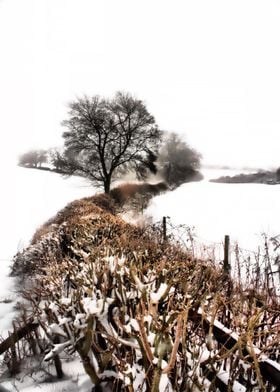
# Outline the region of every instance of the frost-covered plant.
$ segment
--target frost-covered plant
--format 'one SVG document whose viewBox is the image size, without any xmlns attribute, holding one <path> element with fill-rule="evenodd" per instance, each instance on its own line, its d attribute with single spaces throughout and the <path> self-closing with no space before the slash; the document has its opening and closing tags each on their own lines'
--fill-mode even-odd
<svg viewBox="0 0 280 392">
<path fill-rule="evenodd" d="M 168 376 L 180 362 L 178 348 L 182 338 L 184 318 L 189 307 L 189 297 L 181 298 L 180 292 L 173 286 L 164 282 L 166 273 L 165 269 L 149 268 L 145 271 L 137 270 L 134 264 L 124 256 L 113 256 L 108 249 L 108 254 L 93 261 L 89 255 L 81 254 L 85 259 L 83 264 L 70 260 L 62 263 L 46 277 L 42 281 L 41 293 L 44 298 L 39 305 L 39 318 L 48 336 L 57 335 L 61 337 L 61 342 L 53 346 L 52 350 L 47 354 L 46 359 L 50 359 L 66 348 L 70 347 L 78 352 L 83 362 L 85 369 L 90 376 L 94 384 L 98 384 L 104 380 L 113 379 L 125 385 L 133 385 L 134 390 L 157 390 L 160 384 L 172 385 Z M 178 373 L 177 382 L 182 383 Z"/>
<path fill-rule="evenodd" d="M 225 297 L 222 291 L 214 296 L 210 294 L 213 290 L 212 278 L 218 283 L 221 276 L 201 262 L 197 262 L 196 268 L 191 264 L 185 263 L 185 272 L 180 261 L 176 263 L 166 260 L 154 265 L 137 265 L 137 253 L 133 261 L 124 256 L 113 255 L 111 249 L 106 249 L 103 255 L 94 259 L 88 254 L 81 250 L 75 253 L 82 261 L 68 259 L 57 265 L 50 266 L 48 275 L 41 280 L 41 299 L 37 309 L 37 316 L 51 342 L 59 335 L 60 342 L 52 345 L 52 349 L 44 359 L 49 360 L 65 349 L 78 352 L 86 371 L 94 384 L 110 383 L 111 388 L 131 388 L 136 391 L 159 391 L 207 390 L 209 382 L 220 379 L 226 383 L 232 382 L 235 388 L 243 386 L 236 380 L 241 380 L 249 385 L 259 385 L 249 357 L 250 350 L 240 356 L 249 344 L 257 343 L 255 332 L 258 328 L 262 311 L 246 319 L 242 327 L 239 324 L 240 338 L 235 336 L 237 343 L 229 350 L 217 343 L 214 328 L 227 332 L 230 339 L 232 332 L 216 320 L 224 313 Z M 236 365 L 239 360 L 243 361 L 246 372 L 240 364 Z"/>
<path fill-rule="evenodd" d="M 113 391 L 121 390 L 134 391 L 202 391 L 220 388 L 244 391 L 259 391 L 268 386 L 272 391 L 276 390 L 265 376 L 265 367 L 269 366 L 268 357 L 277 354 L 275 347 L 279 346 L 279 310 L 271 308 L 240 291 L 219 268 L 215 268 L 212 262 L 195 259 L 186 252 L 168 242 L 162 243 L 153 232 L 143 229 L 138 229 L 97 207 L 91 207 L 89 203 L 76 204 L 80 215 L 69 213 L 70 218 L 52 222 L 50 227 L 44 229 L 44 234 L 26 251 L 21 254 L 21 259 L 27 267 L 30 260 L 36 268 L 32 277 L 32 287 L 25 290 L 25 295 L 32 303 L 32 317 L 37 319 L 50 343 L 50 350 L 44 358 L 50 361 L 63 351 L 78 352 L 86 371 L 95 386 L 106 387 Z"/>
</svg>

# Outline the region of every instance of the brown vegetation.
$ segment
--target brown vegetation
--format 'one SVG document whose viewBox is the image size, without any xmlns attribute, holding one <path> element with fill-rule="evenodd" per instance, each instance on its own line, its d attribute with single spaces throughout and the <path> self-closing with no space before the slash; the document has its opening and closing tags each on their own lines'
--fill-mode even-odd
<svg viewBox="0 0 280 392">
<path fill-rule="evenodd" d="M 151 197 L 152 197 L 168 190 L 168 185 L 164 182 L 160 182 L 155 184 L 143 183 L 126 183 L 115 188 L 110 191 L 110 195 L 118 205 L 123 205 L 128 202 L 131 198 L 135 198 L 135 196 L 139 195 L 144 197 L 147 203 Z"/>
<path fill-rule="evenodd" d="M 174 391 L 221 390 L 230 391 L 234 387 L 249 391 L 277 391 L 277 369 L 265 359 L 279 360 L 279 307 L 277 302 L 268 302 L 260 292 L 257 301 L 254 295 L 245 295 L 213 261 L 196 259 L 189 252 L 168 241 L 164 241 L 153 227 L 138 228 L 127 223 L 114 214 L 116 203 L 108 196 L 100 195 L 73 202 L 60 212 L 36 233 L 30 247 L 15 257 L 12 273 L 32 278 L 23 294 L 30 302 L 30 319 L 37 319 L 48 338 L 52 349 L 46 356 L 49 360 L 57 356 L 62 349 L 78 353 L 93 384 L 115 391 L 149 390 L 157 392 L 161 382 Z M 133 195 L 138 187 L 125 185 L 115 193 L 115 199 L 121 202 Z M 276 376 L 268 372 L 267 366 L 276 371 Z"/>
</svg>

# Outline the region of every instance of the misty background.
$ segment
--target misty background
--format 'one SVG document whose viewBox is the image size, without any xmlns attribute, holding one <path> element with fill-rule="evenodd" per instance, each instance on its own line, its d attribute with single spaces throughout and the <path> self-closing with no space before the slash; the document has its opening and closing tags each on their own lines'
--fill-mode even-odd
<svg viewBox="0 0 280 392">
<path fill-rule="evenodd" d="M 245 166 L 267 168 L 279 166 L 280 84 L 280 56 L 278 45 L 280 34 L 280 3 L 275 0 L 210 1 L 130 0 L 55 0 L 1 0 L 0 5 L 0 34 L 1 52 L 0 75 L 0 94 L 1 162 L 15 162 L 19 154 L 31 148 L 46 148 L 62 145 L 62 128 L 60 124 L 66 117 L 68 102 L 83 94 L 112 96 L 117 90 L 127 91 L 143 100 L 163 130 L 179 133 L 188 143 L 202 154 L 204 164 L 217 164 L 241 167 Z"/>
</svg>

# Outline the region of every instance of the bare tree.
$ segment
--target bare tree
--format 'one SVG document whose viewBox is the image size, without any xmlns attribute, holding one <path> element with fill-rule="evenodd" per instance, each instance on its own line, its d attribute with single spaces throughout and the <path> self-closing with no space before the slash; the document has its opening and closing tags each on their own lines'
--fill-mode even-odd
<svg viewBox="0 0 280 392">
<path fill-rule="evenodd" d="M 165 140 L 159 152 L 157 164 L 159 173 L 168 184 L 173 187 L 176 187 L 188 181 L 201 180 L 202 176 L 199 172 L 201 155 L 196 150 L 192 148 L 175 133 L 166 133 Z"/>
<path fill-rule="evenodd" d="M 276 171 L 276 179 L 279 183 L 280 179 L 280 166 Z"/>
<path fill-rule="evenodd" d="M 139 176 L 144 176 L 148 169 L 155 171 L 155 164 L 156 154 L 161 138 L 161 132 L 155 122 L 154 118 L 148 111 L 144 103 L 128 94 L 119 92 L 111 99 L 107 99 L 97 96 L 80 98 L 69 104 L 68 119 L 61 124 L 69 129 L 63 135 L 65 142 L 64 160 L 69 173 L 83 175 L 92 180 L 95 185 L 103 186 L 105 193 L 109 193 L 112 178 L 125 171 L 132 170 Z"/>
<path fill-rule="evenodd" d="M 47 162 L 48 156 L 47 151 L 45 150 L 31 150 L 19 156 L 19 165 L 22 166 L 33 167 L 37 168 L 38 166 L 41 167 L 43 163 Z"/>
<path fill-rule="evenodd" d="M 65 174 L 67 174 L 67 164 L 65 163 L 65 159 L 64 154 L 62 150 L 58 148 L 53 148 L 48 151 L 50 163 L 54 166 L 54 171 Z"/>
</svg>

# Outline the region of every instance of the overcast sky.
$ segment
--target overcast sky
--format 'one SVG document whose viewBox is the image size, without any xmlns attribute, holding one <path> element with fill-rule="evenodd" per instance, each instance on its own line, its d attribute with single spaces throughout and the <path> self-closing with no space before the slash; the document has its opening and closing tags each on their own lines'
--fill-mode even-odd
<svg viewBox="0 0 280 392">
<path fill-rule="evenodd" d="M 66 117 L 68 102 L 83 94 L 112 96 L 117 90 L 128 91 L 145 101 L 149 109 L 162 129 L 181 133 L 188 143 L 203 153 L 205 163 L 236 165 L 265 166 L 279 166 L 280 160 L 280 0 L 191 0 L 0 0 L 0 101 L 1 157 L 12 156 L 33 147 L 51 147 L 62 143 L 60 122 Z"/>
</svg>

